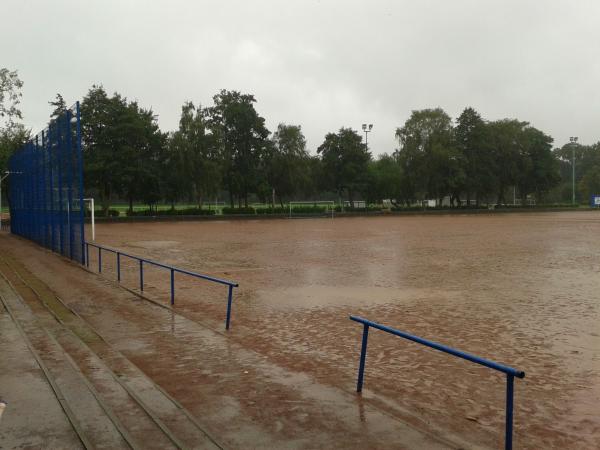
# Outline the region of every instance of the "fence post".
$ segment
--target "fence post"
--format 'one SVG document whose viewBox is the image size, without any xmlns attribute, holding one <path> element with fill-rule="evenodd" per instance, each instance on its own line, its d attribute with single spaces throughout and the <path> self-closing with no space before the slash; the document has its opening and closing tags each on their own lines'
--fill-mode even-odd
<svg viewBox="0 0 600 450">
<path fill-rule="evenodd" d="M 232 300 L 233 286 L 229 284 L 228 289 L 228 302 L 227 306 L 226 325 L 226 330 L 229 330 L 230 326 L 231 310 Z"/>
<path fill-rule="evenodd" d="M 369 325 L 363 324 L 364 326 L 362 340 L 361 354 L 360 358 L 359 369 L 357 384 L 357 392 L 361 393 L 362 389 L 364 376 L 364 370 L 365 366 L 366 356 L 368 337 Z"/>
<path fill-rule="evenodd" d="M 505 450 L 512 450 L 513 418 L 513 411 L 514 389 L 514 376 L 510 374 L 507 374 L 507 382 L 506 405 L 506 425 L 505 446 Z"/>
<path fill-rule="evenodd" d="M 120 252 L 117 252 L 117 272 L 118 282 L 122 281 L 121 280 L 120 262 Z"/>
<path fill-rule="evenodd" d="M 174 269 L 171 269 L 171 305 L 174 305 L 175 297 L 174 275 Z"/>
<path fill-rule="evenodd" d="M 140 258 L 139 262 L 140 274 L 140 291 L 142 291 L 143 293 L 144 287 L 143 268 L 143 262 Z"/>
<path fill-rule="evenodd" d="M 99 273 L 103 272 L 102 271 L 102 260 L 101 247 L 98 247 L 98 265 Z"/>
</svg>

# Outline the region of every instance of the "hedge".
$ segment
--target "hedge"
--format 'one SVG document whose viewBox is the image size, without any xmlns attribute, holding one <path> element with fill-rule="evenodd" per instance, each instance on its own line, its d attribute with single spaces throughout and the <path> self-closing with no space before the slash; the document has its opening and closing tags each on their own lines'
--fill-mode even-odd
<svg viewBox="0 0 600 450">
<path fill-rule="evenodd" d="M 108 211 L 108 215 L 107 215 L 103 209 L 95 209 L 94 213 L 95 217 L 107 217 L 107 216 L 113 217 L 117 217 L 121 214 L 118 210 L 114 209 L 109 209 Z M 84 216 L 87 218 L 91 217 L 91 212 L 89 209 L 85 209 L 84 212 Z"/>
<path fill-rule="evenodd" d="M 222 210 L 222 214 L 225 215 L 233 215 L 237 214 L 252 215 L 256 214 L 256 209 L 252 207 L 233 208 L 229 207 L 223 207 Z"/>
<path fill-rule="evenodd" d="M 185 208 L 183 209 L 152 210 L 141 210 L 127 211 L 127 216 L 177 216 L 182 215 L 199 216 L 214 215 L 216 210 L 210 210 L 195 208 Z"/>
</svg>

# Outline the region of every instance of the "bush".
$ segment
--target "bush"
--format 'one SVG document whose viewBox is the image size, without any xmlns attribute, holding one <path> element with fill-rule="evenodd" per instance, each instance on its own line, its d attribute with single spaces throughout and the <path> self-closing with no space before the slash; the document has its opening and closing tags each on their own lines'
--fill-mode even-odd
<svg viewBox="0 0 600 450">
<path fill-rule="evenodd" d="M 281 207 L 277 207 L 273 208 L 257 208 L 256 210 L 256 214 L 262 215 L 277 214 L 285 214 L 289 213 L 289 208 Z"/>
<path fill-rule="evenodd" d="M 256 214 L 256 212 L 255 208 L 251 207 L 234 208 L 228 207 L 223 207 L 221 212 L 225 215 L 234 215 L 238 214 L 247 215 L 252 215 Z"/>
<path fill-rule="evenodd" d="M 380 211 L 383 209 L 382 206 L 376 205 L 369 205 L 363 208 L 347 207 L 343 207 L 343 212 L 367 212 Z M 342 208 L 338 205 L 339 206 L 335 206 L 335 211 L 338 212 L 342 212 Z"/>
<path fill-rule="evenodd" d="M 201 215 L 214 215 L 216 211 L 196 208 L 186 208 L 182 209 L 155 210 L 145 209 L 147 210 L 141 210 L 127 211 L 127 216 L 173 216 L 188 215 L 192 216 Z"/>
<path fill-rule="evenodd" d="M 193 215 L 191 216 L 200 215 L 215 215 L 215 209 L 207 210 L 209 209 L 191 208 L 185 208 L 183 209 L 173 209 L 161 211 L 158 212 L 158 215 Z"/>
<path fill-rule="evenodd" d="M 301 214 L 321 214 L 326 212 L 328 208 L 326 206 L 310 205 L 302 205 L 300 206 L 292 206 L 292 213 Z M 289 208 L 288 211 L 289 213 Z"/>
<path fill-rule="evenodd" d="M 108 214 L 105 214 L 104 210 L 100 209 L 95 209 L 94 213 L 95 217 L 117 217 L 120 215 L 120 211 L 115 209 L 110 209 L 108 210 Z M 84 216 L 87 218 L 91 217 L 91 212 L 89 209 L 85 209 L 84 212 Z"/>
</svg>

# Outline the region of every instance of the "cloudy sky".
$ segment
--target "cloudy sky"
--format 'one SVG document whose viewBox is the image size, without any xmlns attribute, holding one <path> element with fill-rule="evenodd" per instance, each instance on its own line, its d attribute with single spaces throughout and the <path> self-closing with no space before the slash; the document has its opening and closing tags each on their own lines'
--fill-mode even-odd
<svg viewBox="0 0 600 450">
<path fill-rule="evenodd" d="M 0 67 L 18 70 L 24 85 L 22 107 L 26 125 L 36 131 L 44 126 L 51 109 L 47 103 L 59 91 L 70 104 L 83 97 L 92 84 L 102 84 L 110 92 L 116 91 L 156 111 L 163 131 L 176 129 L 182 103 L 187 100 L 209 106 L 213 95 L 223 88 L 256 95 L 256 108 L 273 131 L 279 122 L 301 125 L 313 153 L 326 133 L 344 126 L 359 129 L 363 122 L 375 124 L 368 143 L 374 154 L 395 150 L 394 130 L 408 119 L 411 110 L 441 106 L 455 119 L 466 105 L 476 108 L 486 119 L 519 118 L 554 136 L 556 145 L 562 145 L 571 136 L 578 136 L 582 144 L 600 141 L 600 2 L 596 0 L 510 0 L 314 1 L 247 1 L 128 1 L 124 0 L 68 1 L 2 0 L 0 7 Z"/>
</svg>

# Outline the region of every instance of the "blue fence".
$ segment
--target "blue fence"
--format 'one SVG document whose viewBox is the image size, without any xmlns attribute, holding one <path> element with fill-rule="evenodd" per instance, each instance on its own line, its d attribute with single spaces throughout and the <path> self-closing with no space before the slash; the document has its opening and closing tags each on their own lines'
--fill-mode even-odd
<svg viewBox="0 0 600 450">
<path fill-rule="evenodd" d="M 84 241 L 83 169 L 79 102 L 73 107 L 51 121 L 47 129 L 42 131 L 12 155 L 9 161 L 9 203 L 11 232 L 31 240 L 82 264 L 85 262 Z"/>
<path fill-rule="evenodd" d="M 102 274 L 102 252 L 104 251 L 116 255 L 117 277 L 117 281 L 121 283 L 121 259 L 125 257 L 139 262 L 139 288 L 142 293 L 144 289 L 144 264 L 146 264 L 166 269 L 170 271 L 170 301 L 171 305 L 175 305 L 175 273 L 181 273 L 192 277 L 227 286 L 228 287 L 227 302 L 227 307 L 225 327 L 228 331 L 230 327 L 231 311 L 233 296 L 233 288 L 239 286 L 238 283 L 178 268 L 151 260 L 139 257 L 113 249 L 89 242 L 85 242 L 87 267 L 90 267 L 89 247 L 97 248 L 98 254 L 98 272 Z"/>
<path fill-rule="evenodd" d="M 452 348 L 444 345 L 421 338 L 381 324 L 356 316 L 350 316 L 350 319 L 363 324 L 363 330 L 362 343 L 357 384 L 357 392 L 361 392 L 363 384 L 369 327 L 375 328 L 406 339 L 475 363 L 501 372 L 506 374 L 507 378 L 506 407 L 505 442 L 505 449 L 509 450 L 512 449 L 513 419 L 514 385 L 514 378 L 524 378 L 525 372 L 467 353 Z"/>
</svg>

